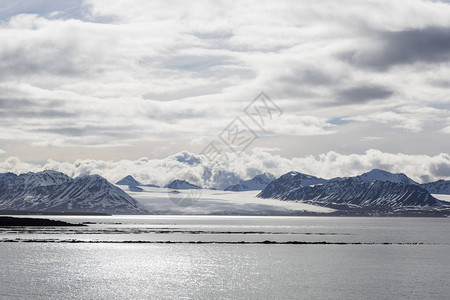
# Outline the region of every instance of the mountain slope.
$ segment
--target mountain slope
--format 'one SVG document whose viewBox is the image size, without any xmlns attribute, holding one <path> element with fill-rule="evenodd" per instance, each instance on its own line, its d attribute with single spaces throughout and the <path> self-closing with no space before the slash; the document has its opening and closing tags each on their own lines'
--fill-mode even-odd
<svg viewBox="0 0 450 300">
<path fill-rule="evenodd" d="M 116 181 L 116 185 L 126 185 L 130 188 L 134 188 L 135 191 L 141 190 L 142 189 L 138 188 L 139 186 L 154 187 L 159 187 L 159 186 L 151 184 L 143 184 L 135 179 L 133 176 L 129 175 L 126 176 L 117 182 Z"/>
<path fill-rule="evenodd" d="M 391 208 L 409 206 L 439 206 L 442 204 L 428 192 L 417 184 L 409 184 L 410 180 L 403 174 L 393 174 L 379 170 L 372 171 L 355 177 L 335 179 L 329 181 L 318 178 L 309 179 L 304 182 L 300 174 L 295 172 L 290 172 L 273 181 L 262 191 L 257 196 L 261 198 L 274 198 L 282 200 L 300 200 L 320 205 L 340 204 L 349 205 L 356 205 L 364 207 L 376 207 Z"/>
<path fill-rule="evenodd" d="M 195 185 L 188 182 L 184 180 L 173 180 L 173 181 L 166 185 L 165 188 L 174 189 L 201 189 L 201 187 Z"/>
<path fill-rule="evenodd" d="M 139 181 L 135 180 L 133 176 L 129 175 L 127 175 L 127 176 L 123 178 L 117 182 L 115 183 L 118 185 L 126 185 L 134 187 L 142 185 Z"/>
<path fill-rule="evenodd" d="M 72 178 L 62 173 L 56 171 L 50 170 L 34 173 L 30 172 L 18 175 L 11 173 L 4 173 L 0 174 L 0 184 L 3 182 L 7 183 L 13 181 L 18 185 L 27 187 L 42 186 L 47 186 L 56 185 L 68 182 L 72 180 Z"/>
<path fill-rule="evenodd" d="M 249 180 L 244 181 L 240 181 L 240 183 L 225 188 L 225 191 L 244 191 L 257 190 L 261 190 L 265 188 L 269 183 L 275 179 L 273 175 L 268 173 L 264 173 L 256 176 L 253 178 Z"/>
<path fill-rule="evenodd" d="M 350 177 L 348 178 L 352 178 L 358 182 L 371 182 L 375 180 L 382 181 L 386 181 L 395 183 L 410 184 L 418 184 L 418 183 L 414 181 L 404 174 L 403 173 L 399 173 L 395 174 L 390 172 L 378 169 L 374 169 L 370 171 L 354 177 Z"/>
<path fill-rule="evenodd" d="M 42 211 L 60 211 L 97 212 L 113 214 L 137 214 L 148 213 L 148 211 L 135 200 L 119 188 L 115 186 L 99 175 L 93 175 L 81 176 L 73 179 L 59 172 L 52 173 L 44 172 L 13 175 L 0 176 L 0 209 Z"/>
<path fill-rule="evenodd" d="M 318 204 L 349 204 L 367 207 L 387 207 L 392 208 L 406 206 L 440 206 L 441 204 L 437 199 L 433 197 L 425 190 L 416 185 L 408 185 L 384 181 L 358 182 L 350 178 L 345 180 L 322 185 L 297 188 L 292 190 L 280 198 L 282 200 L 301 200 L 312 201 Z"/>
<path fill-rule="evenodd" d="M 432 194 L 450 194 L 450 181 L 448 180 L 437 180 L 439 181 L 422 184 L 420 186 Z"/>
<path fill-rule="evenodd" d="M 323 184 L 327 182 L 327 180 L 310 175 L 303 174 L 298 172 L 292 171 L 283 175 L 279 178 L 274 180 L 263 189 L 258 195 L 262 198 L 276 198 L 280 199 L 286 192 L 299 187 L 303 187 L 312 185 Z"/>
</svg>

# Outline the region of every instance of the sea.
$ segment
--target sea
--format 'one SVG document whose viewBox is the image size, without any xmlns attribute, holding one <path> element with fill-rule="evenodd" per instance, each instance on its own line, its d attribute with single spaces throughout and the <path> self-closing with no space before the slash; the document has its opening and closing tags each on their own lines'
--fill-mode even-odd
<svg viewBox="0 0 450 300">
<path fill-rule="evenodd" d="M 86 224 L 82 227 L 22 227 L 0 228 L 0 299 L 450 299 L 450 218 L 324 217 L 223 216 L 151 216 L 29 216 Z"/>
</svg>

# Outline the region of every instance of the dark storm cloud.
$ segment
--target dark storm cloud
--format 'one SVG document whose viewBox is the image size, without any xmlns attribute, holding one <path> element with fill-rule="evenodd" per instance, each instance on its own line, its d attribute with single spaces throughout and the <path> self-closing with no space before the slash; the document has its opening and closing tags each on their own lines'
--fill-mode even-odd
<svg viewBox="0 0 450 300">
<path fill-rule="evenodd" d="M 393 91 L 385 87 L 374 85 L 368 85 L 352 88 L 340 90 L 337 92 L 337 96 L 341 104 L 364 103 L 373 100 L 380 100 L 385 99 L 393 95 Z"/>
<path fill-rule="evenodd" d="M 414 29 L 392 32 L 382 32 L 377 34 L 375 39 L 376 45 L 367 49 L 360 49 L 344 53 L 339 57 L 354 64 L 375 69 L 380 71 L 388 69 L 393 66 L 411 64 L 418 62 L 431 63 L 437 63 L 450 61 L 450 27 L 427 27 L 422 29 Z"/>
</svg>

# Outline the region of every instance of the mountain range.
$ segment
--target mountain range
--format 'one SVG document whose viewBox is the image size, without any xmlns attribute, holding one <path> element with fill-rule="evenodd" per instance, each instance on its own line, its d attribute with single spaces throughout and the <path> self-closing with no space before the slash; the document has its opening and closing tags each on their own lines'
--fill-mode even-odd
<svg viewBox="0 0 450 300">
<path fill-rule="evenodd" d="M 421 184 L 420 186 L 428 191 L 433 194 L 450 194 L 450 181 L 442 180 L 438 180 L 438 181 L 427 183 Z"/>
<path fill-rule="evenodd" d="M 93 212 L 113 214 L 144 214 L 149 212 L 142 205 L 119 188 L 109 182 L 104 178 L 98 175 L 87 175 L 78 177 L 73 179 L 65 174 L 59 172 L 46 170 L 42 172 L 34 173 L 30 172 L 25 174 L 17 175 L 10 173 L 6 173 L 0 174 L 0 210 L 7 210 L 69 212 Z"/>
<path fill-rule="evenodd" d="M 352 177 L 325 179 L 314 176 L 292 171 L 285 174 L 276 179 L 273 175 L 267 173 L 261 174 L 249 180 L 242 180 L 238 183 L 225 189 L 227 191 L 250 191 L 261 190 L 256 197 L 278 199 L 284 201 L 296 201 L 343 210 L 351 210 L 357 208 L 362 208 L 384 210 L 392 210 L 411 207 L 418 209 L 449 209 L 449 203 L 437 199 L 430 194 L 450 194 L 450 181 L 441 180 L 431 183 L 419 184 L 409 178 L 404 174 L 395 174 L 385 171 L 375 169 L 366 173 Z M 48 170 L 42 172 L 22 174 L 18 175 L 11 173 L 0 173 L 0 210 L 10 210 L 52 212 L 71 212 L 121 214 L 146 214 L 150 212 L 136 200 L 118 187 L 122 185 L 128 186 L 127 192 L 141 192 L 142 196 L 133 193 L 140 201 L 144 200 L 151 204 L 151 198 L 157 191 L 148 192 L 145 187 L 154 186 L 143 184 L 130 175 L 117 182 L 117 186 L 98 175 L 88 175 L 72 178 L 60 172 Z M 176 192 L 182 192 L 177 190 L 189 190 L 202 188 L 183 180 L 173 180 L 163 187 Z M 168 193 L 162 189 L 160 193 Z M 145 197 L 150 197 L 147 201 Z"/>
<path fill-rule="evenodd" d="M 401 207 L 438 207 L 442 206 L 442 202 L 438 200 L 431 195 L 429 190 L 445 192 L 447 187 L 447 182 L 441 181 L 421 185 L 410 179 L 404 174 L 395 174 L 381 170 L 375 169 L 371 171 L 354 177 L 339 178 L 335 178 L 328 180 L 296 172 L 290 172 L 283 175 L 266 186 L 257 196 L 261 198 L 273 198 L 283 200 L 287 200 L 300 201 L 313 204 L 329 206 L 333 206 L 362 207 L 376 209 L 393 209 Z"/>
<path fill-rule="evenodd" d="M 298 172 L 291 171 L 283 175 L 279 178 L 273 181 L 269 184 L 263 189 L 264 194 L 259 194 L 263 198 L 270 198 L 281 199 L 283 194 L 294 189 L 307 186 L 319 184 L 323 184 L 327 182 L 327 180 L 310 175 L 303 174 Z"/>
<path fill-rule="evenodd" d="M 353 178 L 355 181 L 360 182 L 371 182 L 375 180 L 381 181 L 385 181 L 394 183 L 409 184 L 417 185 L 418 183 L 414 181 L 404 174 L 402 173 L 397 173 L 397 174 L 382 170 L 378 169 L 374 169 L 370 171 L 354 177 L 347 177 L 349 178 Z M 331 180 L 336 182 L 337 177 Z"/>
</svg>

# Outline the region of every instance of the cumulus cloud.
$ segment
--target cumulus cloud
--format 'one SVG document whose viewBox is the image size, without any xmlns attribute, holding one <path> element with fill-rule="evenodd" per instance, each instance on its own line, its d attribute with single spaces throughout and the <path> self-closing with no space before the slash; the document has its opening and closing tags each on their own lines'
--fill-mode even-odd
<svg viewBox="0 0 450 300">
<path fill-rule="evenodd" d="M 204 187 L 224 188 L 237 182 L 242 179 L 248 179 L 264 172 L 269 172 L 277 176 L 281 175 L 292 170 L 326 178 L 330 178 L 342 176 L 353 176 L 377 168 L 393 172 L 401 172 L 420 182 L 442 179 L 450 179 L 450 155 L 442 153 L 434 156 L 420 155 L 410 155 L 399 153 L 387 153 L 372 149 L 360 154 L 343 155 L 332 151 L 315 156 L 311 155 L 291 159 L 260 149 L 254 149 L 251 153 L 239 155 L 229 153 L 229 160 L 212 163 L 202 156 L 186 152 L 182 152 L 164 159 L 153 159 L 143 158 L 136 160 L 106 161 L 98 160 L 79 160 L 72 163 L 49 160 L 43 163 L 28 163 L 20 161 L 17 157 L 10 157 L 0 164 L 0 172 L 7 172 L 22 173 L 30 171 L 38 171 L 50 169 L 62 172 L 71 176 L 77 176 L 89 174 L 99 174 L 114 182 L 128 175 L 132 175 L 141 182 L 155 184 L 162 186 L 175 179 L 183 179 Z"/>
</svg>

